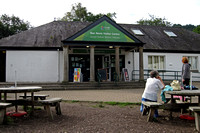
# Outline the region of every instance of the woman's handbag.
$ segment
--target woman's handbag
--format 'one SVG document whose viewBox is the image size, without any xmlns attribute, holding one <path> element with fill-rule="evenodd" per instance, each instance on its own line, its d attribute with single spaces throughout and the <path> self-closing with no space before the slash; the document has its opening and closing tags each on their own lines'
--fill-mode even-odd
<svg viewBox="0 0 200 133">
<path fill-rule="evenodd" d="M 173 89 L 173 91 L 180 91 L 181 90 L 181 86 L 179 81 L 177 80 L 173 80 L 172 84 L 171 82 L 170 84 Z"/>
</svg>

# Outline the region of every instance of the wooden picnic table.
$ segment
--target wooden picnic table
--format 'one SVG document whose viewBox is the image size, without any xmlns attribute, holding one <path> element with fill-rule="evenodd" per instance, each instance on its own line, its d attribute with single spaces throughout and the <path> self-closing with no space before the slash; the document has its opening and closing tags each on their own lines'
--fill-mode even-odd
<svg viewBox="0 0 200 133">
<path fill-rule="evenodd" d="M 200 90 L 182 90 L 178 91 L 167 91 L 164 93 L 171 95 L 171 101 L 172 101 L 174 97 L 172 97 L 176 95 L 177 96 L 182 96 L 182 97 L 187 96 L 191 97 L 194 96 L 198 96 L 198 103 L 200 103 Z M 181 99 L 184 100 L 184 98 Z"/>
<path fill-rule="evenodd" d="M 16 87 L 4 88 L 0 88 L 0 97 L 0 101 L 6 102 L 8 101 L 7 98 L 7 93 L 13 93 L 15 94 L 15 98 L 14 101 L 17 101 L 17 93 L 24 93 L 24 96 L 26 96 L 28 91 L 29 92 L 31 93 L 31 101 L 32 105 L 31 103 L 32 109 L 32 113 L 34 113 L 34 92 L 38 92 L 38 91 L 42 90 L 42 87 L 36 86 L 28 86 L 26 87 Z M 18 111 L 17 106 L 16 104 L 15 106 L 16 112 Z M 5 94 L 3 95 L 4 97 L 2 100 L 2 95 L 1 94 Z M 17 104 L 17 102 L 14 103 Z"/>
<path fill-rule="evenodd" d="M 191 106 L 200 105 L 200 90 L 181 90 L 179 91 L 166 91 L 165 94 L 167 94 L 171 95 L 171 103 L 168 104 L 172 107 L 170 108 L 189 108 L 189 106 Z M 182 101 L 184 101 L 184 97 L 186 96 L 193 97 L 191 96 L 196 96 L 198 97 L 198 101 L 199 102 L 195 103 L 191 101 L 193 99 L 191 99 L 189 103 L 187 102 L 186 104 L 185 102 L 181 103 L 176 103 L 174 99 L 174 96 L 180 96 L 182 97 Z M 172 119 L 172 110 L 170 110 L 170 116 Z"/>
</svg>

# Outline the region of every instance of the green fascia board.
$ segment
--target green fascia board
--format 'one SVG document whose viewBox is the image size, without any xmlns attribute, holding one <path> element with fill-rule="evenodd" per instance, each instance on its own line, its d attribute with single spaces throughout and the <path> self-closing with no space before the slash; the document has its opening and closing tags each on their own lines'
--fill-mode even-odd
<svg viewBox="0 0 200 133">
<path fill-rule="evenodd" d="M 69 44 L 81 42 L 87 42 L 87 43 L 91 42 L 95 42 L 114 43 L 112 42 L 120 43 L 121 45 L 129 43 L 132 44 L 139 44 L 143 45 L 144 43 L 142 42 L 127 31 L 123 28 L 108 17 L 107 16 L 103 16 L 103 17 L 88 26 L 75 34 L 72 36 L 62 41 L 65 44 Z"/>
<path fill-rule="evenodd" d="M 123 33 L 112 25 L 106 21 L 104 19 L 104 21 L 94 27 L 81 35 L 74 39 L 74 41 L 98 41 L 115 42 L 130 42 L 134 43 L 135 41 Z"/>
</svg>

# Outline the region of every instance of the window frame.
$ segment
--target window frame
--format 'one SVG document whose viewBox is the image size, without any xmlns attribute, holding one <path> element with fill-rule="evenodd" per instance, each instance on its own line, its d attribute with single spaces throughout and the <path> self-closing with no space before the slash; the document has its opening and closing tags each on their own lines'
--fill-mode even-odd
<svg viewBox="0 0 200 133">
<path fill-rule="evenodd" d="M 136 35 L 140 36 L 144 36 L 144 33 L 139 29 L 137 29 L 131 28 L 131 31 Z"/>
<path fill-rule="evenodd" d="M 164 33 L 170 37 L 177 37 L 177 35 L 172 31 L 164 30 Z"/>
<path fill-rule="evenodd" d="M 189 69 L 193 72 L 198 72 L 198 56 L 184 56 L 182 57 L 187 57 L 189 61 L 188 63 L 191 65 L 191 69 Z M 196 65 L 194 69 L 193 70 L 192 64 L 192 60 L 190 59 L 195 58 L 196 58 L 195 61 L 196 62 L 195 65 Z"/>
<path fill-rule="evenodd" d="M 165 55 L 148 55 L 148 70 L 149 69 L 163 70 L 165 70 L 165 66 L 166 68 L 165 63 L 166 65 L 165 60 Z M 156 65 L 155 61 L 155 57 L 158 57 L 158 68 L 154 68 L 155 64 Z M 161 68 L 161 67 L 161 57 L 163 57 L 163 66 L 162 64 L 163 68 Z M 151 64 L 152 62 L 151 66 L 152 68 L 149 67 L 150 66 L 149 61 L 149 57 L 151 57 Z"/>
</svg>

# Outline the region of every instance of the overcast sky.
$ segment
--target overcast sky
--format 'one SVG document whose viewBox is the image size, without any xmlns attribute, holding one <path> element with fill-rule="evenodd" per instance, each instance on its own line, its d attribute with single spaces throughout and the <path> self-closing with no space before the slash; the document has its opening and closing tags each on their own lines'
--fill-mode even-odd
<svg viewBox="0 0 200 133">
<path fill-rule="evenodd" d="M 134 24 L 139 20 L 143 18 L 144 19 L 149 18 L 149 14 L 162 18 L 166 18 L 170 22 L 174 24 L 178 24 L 185 25 L 187 24 L 200 25 L 200 19 L 199 15 L 200 11 L 200 0 L 0 0 L 0 15 L 4 14 L 17 16 L 25 21 L 29 21 L 31 25 L 35 27 L 51 22 L 56 18 L 62 18 L 66 12 L 70 12 L 71 10 L 72 4 L 78 3 L 82 3 L 82 6 L 87 8 L 87 12 L 92 12 L 93 14 L 104 13 L 111 13 L 115 12 L 117 18 L 115 19 L 117 23 Z"/>
</svg>

